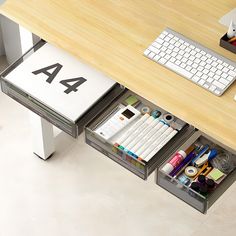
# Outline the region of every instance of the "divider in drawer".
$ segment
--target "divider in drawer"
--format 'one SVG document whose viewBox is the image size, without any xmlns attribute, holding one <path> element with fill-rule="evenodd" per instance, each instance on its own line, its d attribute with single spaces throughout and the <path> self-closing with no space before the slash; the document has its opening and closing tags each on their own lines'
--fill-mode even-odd
<svg viewBox="0 0 236 236">
<path fill-rule="evenodd" d="M 196 131 L 188 140 L 170 154 L 166 160 L 158 167 L 156 174 L 156 183 L 199 211 L 205 213 L 223 193 L 225 191 L 229 188 L 236 179 L 236 152 L 208 136 L 200 131 Z M 185 151 L 186 156 L 181 151 Z"/>
<path fill-rule="evenodd" d="M 143 179 L 146 179 L 154 171 L 157 166 L 172 150 L 176 148 L 190 136 L 195 129 L 163 109 L 155 105 L 138 95 L 126 89 L 123 94 L 112 102 L 104 111 L 100 113 L 87 125 L 85 130 L 86 142 L 90 145 L 127 169 Z M 117 118 L 119 123 L 119 118 L 126 119 L 122 114 L 126 114 L 130 117 L 135 116 L 132 114 L 137 114 L 136 118 L 126 124 L 119 129 L 115 119 Z M 112 130 L 110 135 L 110 130 L 106 131 L 107 127 Z M 115 122 L 114 125 L 108 122 Z M 102 134 L 98 133 L 102 130 Z"/>
</svg>

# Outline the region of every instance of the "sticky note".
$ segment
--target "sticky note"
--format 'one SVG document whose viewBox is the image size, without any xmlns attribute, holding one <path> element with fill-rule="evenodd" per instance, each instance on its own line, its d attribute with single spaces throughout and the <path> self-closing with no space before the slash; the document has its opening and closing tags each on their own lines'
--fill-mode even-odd
<svg viewBox="0 0 236 236">
<path fill-rule="evenodd" d="M 131 106 L 135 104 L 139 101 L 134 95 L 130 95 L 125 101 L 125 102 L 127 105 L 131 105 Z"/>
<path fill-rule="evenodd" d="M 224 173 L 222 172 L 218 169 L 214 168 L 209 174 L 209 175 L 213 180 L 217 181 L 219 179 L 223 176 L 224 176 Z"/>
</svg>

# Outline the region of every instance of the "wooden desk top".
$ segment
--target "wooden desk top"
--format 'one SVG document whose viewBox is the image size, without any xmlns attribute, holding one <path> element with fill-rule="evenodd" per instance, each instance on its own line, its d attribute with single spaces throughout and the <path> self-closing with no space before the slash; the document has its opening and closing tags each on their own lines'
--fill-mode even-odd
<svg viewBox="0 0 236 236">
<path fill-rule="evenodd" d="M 77 57 L 93 66 L 128 88 L 141 95 L 223 143 L 236 150 L 236 101 L 232 100 L 236 92 L 236 82 L 221 97 L 217 97 L 165 68 L 155 63 L 143 56 L 143 52 L 146 48 L 167 26 L 235 61 L 236 55 L 218 46 L 219 40 L 227 29 L 218 23 L 219 18 L 235 7 L 235 0 L 181 0 L 177 1 L 165 0 L 101 0 L 97 1 L 89 0 L 42 0 L 38 1 L 32 0 L 7 0 L 5 4 L 1 6 L 0 12 L 49 42 L 66 50 Z"/>
</svg>

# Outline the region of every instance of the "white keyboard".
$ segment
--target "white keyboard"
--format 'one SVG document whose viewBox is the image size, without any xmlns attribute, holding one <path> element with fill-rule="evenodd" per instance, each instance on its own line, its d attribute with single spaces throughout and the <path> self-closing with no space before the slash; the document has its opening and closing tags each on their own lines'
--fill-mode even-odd
<svg viewBox="0 0 236 236">
<path fill-rule="evenodd" d="M 199 44 L 172 30 L 167 27 L 152 44 L 144 51 L 144 55 L 154 61 L 168 68 L 189 80 L 206 89 L 216 95 L 221 96 L 228 87 L 233 83 L 236 78 L 236 63 Z"/>
</svg>

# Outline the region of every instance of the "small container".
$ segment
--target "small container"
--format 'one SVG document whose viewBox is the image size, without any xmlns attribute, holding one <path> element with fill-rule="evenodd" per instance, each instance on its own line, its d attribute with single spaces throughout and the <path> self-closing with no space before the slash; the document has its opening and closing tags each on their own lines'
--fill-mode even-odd
<svg viewBox="0 0 236 236">
<path fill-rule="evenodd" d="M 235 46 L 227 41 L 229 40 L 226 33 L 220 40 L 220 46 L 236 54 L 236 46 Z"/>
<path fill-rule="evenodd" d="M 202 185 L 204 185 L 206 182 L 206 177 L 203 175 L 199 175 L 198 178 L 198 182 Z"/>
<path fill-rule="evenodd" d="M 206 180 L 206 185 L 208 189 L 209 192 L 213 191 L 215 189 L 216 185 L 214 181 L 215 180 L 209 179 Z"/>
<path fill-rule="evenodd" d="M 170 161 L 163 166 L 162 171 L 163 171 L 167 174 L 171 174 L 169 173 L 175 169 L 173 168 L 176 168 L 184 159 L 187 155 L 186 154 L 183 150 L 181 150 L 177 152 Z"/>
</svg>

